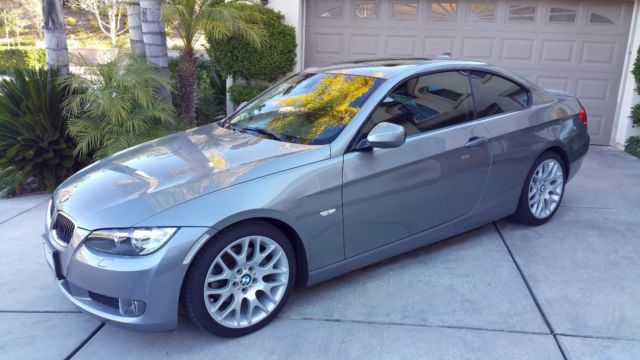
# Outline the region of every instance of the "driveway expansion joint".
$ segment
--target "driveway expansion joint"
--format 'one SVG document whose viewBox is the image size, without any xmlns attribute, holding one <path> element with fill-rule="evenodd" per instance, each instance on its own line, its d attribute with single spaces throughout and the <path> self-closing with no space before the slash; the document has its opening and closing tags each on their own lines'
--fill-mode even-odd
<svg viewBox="0 0 640 360">
<path fill-rule="evenodd" d="M 317 321 L 339 323 L 345 323 L 364 324 L 377 325 L 398 326 L 415 327 L 441 329 L 446 329 L 463 330 L 493 332 L 532 335 L 553 335 L 553 333 L 518 330 L 513 330 L 489 328 L 467 326 L 463 326 L 436 324 L 400 323 L 402 322 L 385 322 L 361 320 L 353 320 L 330 318 L 298 317 L 292 316 L 278 316 L 278 319 L 298 321 Z"/>
<path fill-rule="evenodd" d="M 520 265 L 515 257 L 504 236 L 496 221 L 492 223 L 507 250 L 522 279 L 534 302 L 550 333 L 553 337 L 560 352 L 562 356 L 565 360 L 568 358 L 565 352 L 558 339 L 557 335 L 554 330 L 551 324 L 538 300 L 533 290 Z"/>
<path fill-rule="evenodd" d="M 4 224 L 28 212 L 49 201 L 49 199 L 46 199 L 45 201 L 39 202 L 35 205 L 18 213 L 13 216 L 2 221 L 0 221 L 0 225 Z"/>
<path fill-rule="evenodd" d="M 590 335 L 574 334 L 558 333 L 553 334 L 557 336 L 586 339 L 603 340 L 621 341 L 640 342 L 640 338 L 635 338 L 617 337 Z"/>
<path fill-rule="evenodd" d="M 65 356 L 65 360 L 68 360 L 73 358 L 88 342 L 92 340 L 95 335 L 105 326 L 105 323 L 101 323 L 79 344 L 66 358 Z"/>
</svg>

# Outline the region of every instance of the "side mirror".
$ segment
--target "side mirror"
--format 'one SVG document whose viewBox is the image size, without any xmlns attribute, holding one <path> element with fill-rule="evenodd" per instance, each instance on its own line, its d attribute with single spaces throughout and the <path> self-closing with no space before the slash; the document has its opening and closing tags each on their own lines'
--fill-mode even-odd
<svg viewBox="0 0 640 360">
<path fill-rule="evenodd" d="M 369 133 L 366 140 L 361 148 L 393 148 L 401 146 L 405 142 L 406 136 L 404 129 L 402 126 L 396 124 L 385 122 L 381 122 L 374 127 Z"/>
</svg>

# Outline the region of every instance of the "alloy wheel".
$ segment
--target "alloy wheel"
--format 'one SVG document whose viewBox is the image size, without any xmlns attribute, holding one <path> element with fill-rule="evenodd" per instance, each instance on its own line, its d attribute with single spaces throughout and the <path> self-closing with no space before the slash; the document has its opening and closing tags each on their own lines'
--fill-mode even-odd
<svg viewBox="0 0 640 360">
<path fill-rule="evenodd" d="M 547 159 L 541 163 L 536 169 L 531 179 L 528 192 L 528 198 L 529 208 L 534 216 L 539 219 L 544 219 L 552 215 L 555 210 L 558 206 L 561 198 L 564 187 L 564 175 L 562 166 L 556 159 Z"/>
<path fill-rule="evenodd" d="M 285 295 L 289 277 L 289 266 L 286 254 L 280 245 L 274 240 L 264 236 L 257 236 L 244 237 L 232 243 L 223 249 L 212 263 L 207 273 L 204 285 L 204 299 L 207 310 L 214 320 L 225 327 L 234 328 L 244 328 L 256 324 L 268 316 L 277 306 Z"/>
</svg>

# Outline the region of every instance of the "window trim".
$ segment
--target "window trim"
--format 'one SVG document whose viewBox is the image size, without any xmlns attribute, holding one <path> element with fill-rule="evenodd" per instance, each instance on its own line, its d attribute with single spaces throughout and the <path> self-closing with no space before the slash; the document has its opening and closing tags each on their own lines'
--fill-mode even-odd
<svg viewBox="0 0 640 360">
<path fill-rule="evenodd" d="M 398 82 L 392 89 L 385 93 L 384 97 L 377 103 L 371 111 L 367 114 L 366 119 L 360 126 L 357 132 L 353 137 L 345 153 L 357 151 L 356 147 L 361 140 L 362 136 L 365 135 L 365 130 L 371 121 L 371 116 L 376 109 L 380 106 L 386 97 L 401 85 L 407 81 L 424 76 L 432 75 L 451 72 L 465 72 L 469 85 L 470 93 L 472 98 L 473 118 L 467 122 L 460 124 L 451 125 L 425 132 L 421 132 L 412 136 L 407 136 L 407 139 L 415 138 L 422 135 L 426 135 L 436 131 L 447 129 L 456 126 L 468 124 L 477 120 L 477 115 L 475 101 L 471 82 L 467 69 L 443 69 L 441 70 L 428 71 L 423 73 L 409 75 Z"/>
<path fill-rule="evenodd" d="M 491 118 L 496 116 L 500 116 L 512 114 L 521 111 L 529 110 L 532 106 L 533 98 L 532 93 L 530 88 L 512 79 L 507 78 L 504 76 L 491 71 L 478 69 L 471 69 L 466 71 L 470 82 L 474 104 L 475 114 L 475 120 L 482 120 Z M 477 71 L 486 73 L 495 76 L 512 83 L 524 90 L 527 94 L 527 105 L 523 108 L 518 110 L 514 110 L 488 116 L 480 117 L 478 115 L 476 100 L 475 90 L 471 78 L 470 71 Z"/>
<path fill-rule="evenodd" d="M 476 123 L 480 121 L 484 121 L 495 117 L 507 115 L 531 109 L 533 101 L 533 95 L 530 87 L 517 80 L 506 77 L 488 69 L 469 67 L 471 68 L 458 68 L 435 70 L 422 73 L 408 75 L 401 80 L 378 101 L 371 111 L 367 114 L 366 119 L 360 126 L 355 134 L 350 141 L 344 153 L 356 152 L 361 150 L 356 148 L 365 134 L 365 130 L 367 126 L 371 121 L 371 115 L 391 92 L 393 92 L 398 86 L 411 79 L 423 76 L 448 72 L 463 72 L 466 74 L 471 92 L 473 108 L 473 119 L 464 123 L 451 125 L 444 127 L 419 133 L 412 136 L 407 136 L 407 140 L 430 134 L 459 126 L 463 126 L 472 123 Z M 472 81 L 469 72 L 480 71 L 499 77 L 516 85 L 525 90 L 528 96 L 528 103 L 525 108 L 484 117 L 478 117 L 476 98 Z"/>
</svg>

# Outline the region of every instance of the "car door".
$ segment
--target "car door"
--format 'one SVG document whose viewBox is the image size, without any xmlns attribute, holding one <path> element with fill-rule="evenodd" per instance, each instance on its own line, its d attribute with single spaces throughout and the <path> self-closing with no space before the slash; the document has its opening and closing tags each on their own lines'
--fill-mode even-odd
<svg viewBox="0 0 640 360">
<path fill-rule="evenodd" d="M 469 71 L 477 112 L 477 116 L 483 123 L 491 135 L 492 141 L 492 163 L 491 170 L 484 195 L 486 199 L 511 193 L 515 197 L 519 196 L 526 176 L 537 152 L 531 150 L 549 142 L 547 133 L 549 129 L 532 126 L 532 119 L 545 119 L 547 108 L 531 110 L 530 105 L 532 101 L 531 94 L 527 88 L 508 79 L 492 73 L 483 71 Z M 516 206 L 517 198 L 512 201 L 502 201 L 511 206 Z"/>
<path fill-rule="evenodd" d="M 372 113 L 359 137 L 364 138 L 371 128 L 381 122 L 392 122 L 403 126 L 407 135 L 406 142 L 398 148 L 357 150 L 344 154 L 343 179 L 343 208 L 346 257 L 351 257 L 424 231 L 460 217 L 472 210 L 481 197 L 489 171 L 491 159 L 488 141 L 489 134 L 482 124 L 475 122 L 474 106 L 468 77 L 465 72 L 451 71 L 419 76 L 405 81 L 393 89 Z"/>
</svg>

